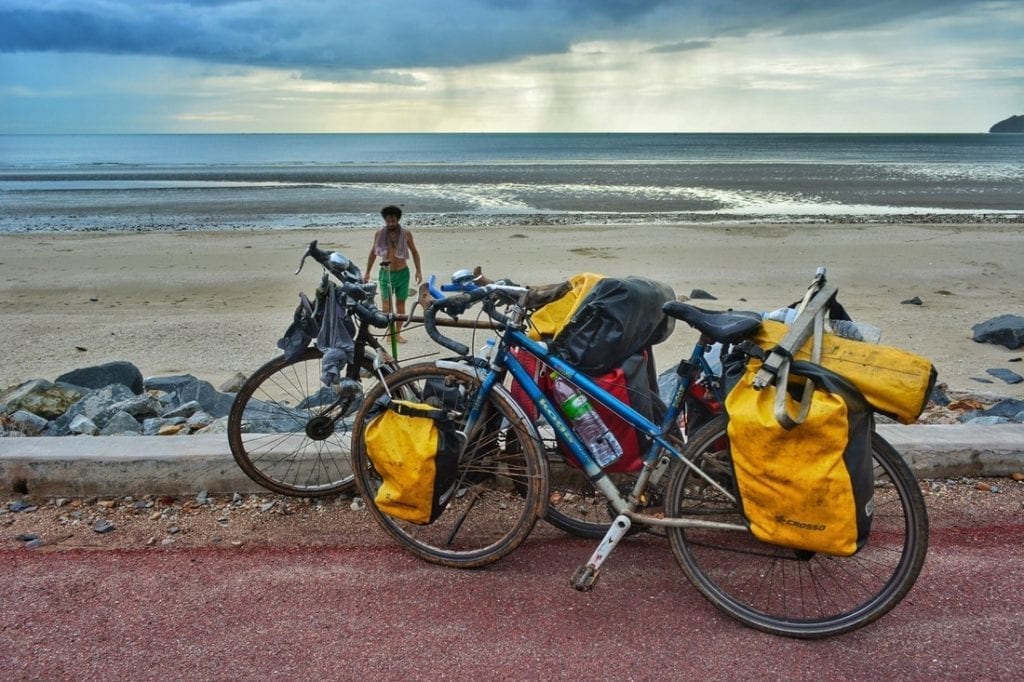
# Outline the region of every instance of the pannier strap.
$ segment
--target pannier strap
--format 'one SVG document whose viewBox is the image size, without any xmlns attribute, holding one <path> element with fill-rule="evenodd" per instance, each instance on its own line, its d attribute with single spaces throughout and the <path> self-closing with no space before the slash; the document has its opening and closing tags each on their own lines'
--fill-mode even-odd
<svg viewBox="0 0 1024 682">
<path fill-rule="evenodd" d="M 387 407 L 401 416 L 427 418 L 437 420 L 445 418 L 447 413 L 443 409 L 429 408 L 409 403 L 402 401 L 392 400 Z"/>
<path fill-rule="evenodd" d="M 795 416 L 788 414 L 786 397 L 790 367 L 794 355 L 813 334 L 814 340 L 810 357 L 813 363 L 820 363 L 824 333 L 824 320 L 829 302 L 836 297 L 837 288 L 824 286 L 814 294 L 809 290 L 789 331 L 780 342 L 768 355 L 753 381 L 754 390 L 759 390 L 776 383 L 775 418 L 784 429 L 789 430 L 804 422 L 809 414 L 815 385 L 809 380 L 805 382 L 798 412 Z"/>
<path fill-rule="evenodd" d="M 828 302 L 836 296 L 838 291 L 835 287 L 825 286 L 808 301 L 790 327 L 789 331 L 779 343 L 777 347 L 770 352 L 754 379 L 753 385 L 756 390 L 762 389 L 774 382 L 780 370 L 805 343 L 815 331 L 815 319 L 820 317 L 819 324 L 823 324 L 823 314 Z"/>
</svg>

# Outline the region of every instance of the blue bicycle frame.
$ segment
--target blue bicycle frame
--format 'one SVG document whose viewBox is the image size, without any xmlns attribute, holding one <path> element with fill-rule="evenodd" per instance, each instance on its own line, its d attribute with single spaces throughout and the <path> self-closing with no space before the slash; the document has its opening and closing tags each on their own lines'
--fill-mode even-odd
<svg viewBox="0 0 1024 682">
<path fill-rule="evenodd" d="M 665 451 L 695 470 L 700 476 L 707 478 L 703 471 L 687 462 L 667 438 L 683 409 L 685 396 L 694 379 L 701 371 L 710 374 L 711 370 L 705 358 L 706 345 L 703 338 L 695 345 L 688 363 L 679 374 L 679 382 L 670 405 L 660 425 L 656 424 L 610 393 L 588 376 L 561 359 L 550 354 L 546 346 L 533 340 L 517 329 L 508 329 L 502 334 L 491 361 L 490 371 L 482 378 L 482 387 L 470 409 L 469 424 L 474 424 L 479 417 L 484 403 L 484 398 L 496 384 L 502 381 L 505 368 L 517 380 L 555 432 L 558 439 L 566 445 L 595 486 L 602 491 L 618 512 L 626 511 L 629 503 L 598 464 L 558 409 L 542 391 L 530 373 L 509 349 L 517 347 L 523 349 L 566 378 L 586 393 L 591 400 L 602 405 L 651 439 L 651 444 L 643 458 L 644 466 L 638 478 L 635 490 L 643 490 Z M 710 478 L 709 483 L 718 487 Z"/>
</svg>

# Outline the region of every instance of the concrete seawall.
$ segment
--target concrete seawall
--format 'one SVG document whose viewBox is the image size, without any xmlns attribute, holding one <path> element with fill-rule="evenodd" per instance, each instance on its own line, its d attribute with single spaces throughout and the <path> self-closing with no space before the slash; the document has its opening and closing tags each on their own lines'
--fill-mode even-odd
<svg viewBox="0 0 1024 682">
<path fill-rule="evenodd" d="M 159 494 L 185 495 L 204 490 L 210 493 L 265 492 L 242 472 L 232 458 L 225 435 L 149 437 L 112 436 L 108 437 L 22 438 L 0 438 L 0 496 L 7 497 L 20 494 L 43 496 L 113 496 Z M 902 454 L 919 477 L 1002 476 L 1024 471 L 1024 425 L 880 425 L 877 430 Z"/>
</svg>

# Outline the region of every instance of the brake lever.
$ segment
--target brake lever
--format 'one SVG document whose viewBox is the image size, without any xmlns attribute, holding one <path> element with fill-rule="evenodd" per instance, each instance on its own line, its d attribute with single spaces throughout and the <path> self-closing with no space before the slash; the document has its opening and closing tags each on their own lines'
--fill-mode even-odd
<svg viewBox="0 0 1024 682">
<path fill-rule="evenodd" d="M 309 247 L 301 257 L 299 265 L 294 274 L 297 275 L 300 273 L 303 268 L 305 260 L 311 255 L 311 251 Z"/>
<path fill-rule="evenodd" d="M 302 256 L 298 267 L 294 274 L 297 275 L 300 273 L 303 268 L 305 260 L 312 254 L 313 249 L 315 249 L 317 245 L 317 240 L 311 241 L 306 250 Z"/>
</svg>

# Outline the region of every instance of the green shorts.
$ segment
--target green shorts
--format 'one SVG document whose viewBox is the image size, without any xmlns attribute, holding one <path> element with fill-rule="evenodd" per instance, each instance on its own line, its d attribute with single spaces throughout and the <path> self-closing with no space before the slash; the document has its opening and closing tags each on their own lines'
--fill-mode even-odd
<svg viewBox="0 0 1024 682">
<path fill-rule="evenodd" d="M 388 271 L 382 268 L 379 273 L 379 284 L 382 300 L 390 300 L 392 289 L 395 295 L 395 299 L 399 301 L 403 301 L 407 300 L 409 293 L 410 271 L 407 267 L 397 271 Z"/>
</svg>

